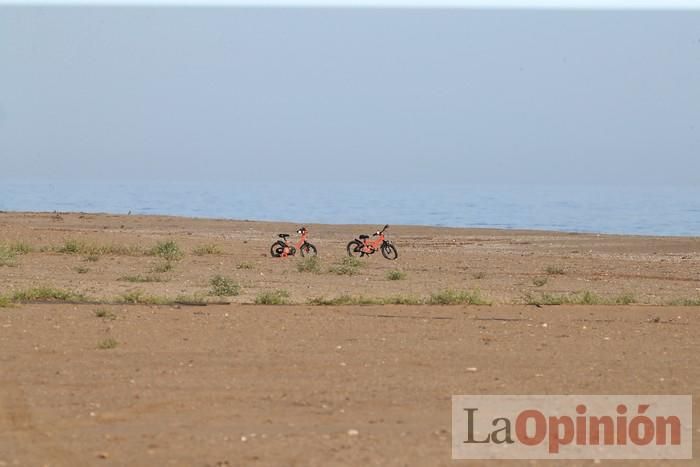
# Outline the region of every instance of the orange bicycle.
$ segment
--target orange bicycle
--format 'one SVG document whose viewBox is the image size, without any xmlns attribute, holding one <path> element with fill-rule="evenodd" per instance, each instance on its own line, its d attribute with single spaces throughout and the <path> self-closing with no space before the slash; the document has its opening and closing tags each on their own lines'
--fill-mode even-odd
<svg viewBox="0 0 700 467">
<path fill-rule="evenodd" d="M 271 256 L 276 257 L 281 257 L 294 256 L 299 249 L 302 257 L 306 255 L 311 256 L 317 256 L 317 250 L 315 246 L 307 241 L 308 231 L 305 227 L 302 227 L 296 232 L 301 235 L 299 242 L 295 245 L 288 242 L 289 234 L 277 234 L 282 240 L 275 241 L 270 249 Z"/>
<path fill-rule="evenodd" d="M 397 260 L 398 254 L 396 247 L 389 241 L 385 239 L 384 231 L 390 226 L 385 225 L 383 229 L 374 233 L 372 237 L 379 237 L 375 240 L 370 240 L 370 236 L 366 235 L 362 235 L 347 244 L 347 251 L 349 256 L 362 256 L 374 254 L 376 251 L 381 250 L 382 255 L 389 260 Z"/>
</svg>

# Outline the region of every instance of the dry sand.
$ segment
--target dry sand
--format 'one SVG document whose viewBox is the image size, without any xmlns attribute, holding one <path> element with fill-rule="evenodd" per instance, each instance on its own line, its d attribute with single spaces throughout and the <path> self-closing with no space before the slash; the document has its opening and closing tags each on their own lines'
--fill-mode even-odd
<svg viewBox="0 0 700 467">
<path fill-rule="evenodd" d="M 240 283 L 243 292 L 228 305 L 172 306 L 29 303 L 0 309 L 0 465 L 195 465 L 555 465 L 544 461 L 502 462 L 455 462 L 450 459 L 450 399 L 452 394 L 692 394 L 697 418 L 700 375 L 698 307 L 652 306 L 700 296 L 700 240 L 696 238 L 663 238 L 397 226 L 387 232 L 401 255 L 394 263 L 374 254 L 353 277 L 328 273 L 328 268 L 345 256 L 344 245 L 358 233 L 371 233 L 377 226 L 308 226 L 321 258 L 321 274 L 297 272 L 297 259 L 272 259 L 268 252 L 277 232 L 294 232 L 298 225 L 272 223 L 110 215 L 1 213 L 0 244 L 27 243 L 33 251 L 0 268 L 0 295 L 42 285 L 71 290 L 105 302 L 135 291 L 162 297 L 208 293 L 210 277 L 219 273 Z M 152 256 L 109 254 L 87 260 L 86 255 L 55 252 L 68 239 L 86 244 L 149 247 L 167 238 L 177 242 L 186 254 L 170 271 L 158 274 L 165 282 L 134 283 L 117 279 L 130 275 L 146 275 L 162 261 Z M 424 297 L 444 289 L 478 290 L 493 306 L 306 306 L 312 297 Z M 623 306 L 579 305 L 540 307 L 525 304 L 528 296 L 587 292 L 607 303 L 625 295 L 639 303 Z M 285 288 L 296 306 L 248 305 L 259 293 Z M 222 254 L 196 256 L 191 250 L 205 244 L 218 244 Z M 385 274 L 394 268 L 406 273 L 405 280 L 389 281 Z M 649 462 L 644 465 L 697 465 L 693 462 Z M 114 339 L 116 348 L 97 349 L 106 339 Z M 695 453 L 700 445 L 700 431 L 694 428 Z M 591 465 L 591 460 L 556 464 Z M 617 462 L 613 465 L 640 465 L 639 461 Z M 538 287 L 534 279 L 547 279 Z"/>
</svg>

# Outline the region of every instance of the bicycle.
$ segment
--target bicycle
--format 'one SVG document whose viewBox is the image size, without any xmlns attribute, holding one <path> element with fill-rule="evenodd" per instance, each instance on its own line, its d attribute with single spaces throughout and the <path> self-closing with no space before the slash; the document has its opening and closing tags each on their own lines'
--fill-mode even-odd
<svg viewBox="0 0 700 467">
<path fill-rule="evenodd" d="M 384 231 L 390 227 L 386 224 L 383 229 L 374 233 L 371 237 L 377 237 L 376 240 L 370 240 L 370 236 L 366 235 L 362 235 L 347 244 L 347 251 L 349 256 L 359 256 L 361 257 L 373 254 L 380 249 L 382 254 L 387 260 L 397 260 L 398 254 L 396 247 L 389 241 L 385 239 Z"/>
<path fill-rule="evenodd" d="M 295 244 L 290 244 L 288 241 L 289 234 L 277 234 L 281 239 L 272 244 L 270 251 L 271 257 L 281 257 L 294 256 L 298 250 L 303 258 L 305 256 L 317 256 L 317 250 L 315 246 L 307 241 L 308 231 L 305 227 L 302 227 L 296 231 L 301 235 L 300 240 Z"/>
</svg>

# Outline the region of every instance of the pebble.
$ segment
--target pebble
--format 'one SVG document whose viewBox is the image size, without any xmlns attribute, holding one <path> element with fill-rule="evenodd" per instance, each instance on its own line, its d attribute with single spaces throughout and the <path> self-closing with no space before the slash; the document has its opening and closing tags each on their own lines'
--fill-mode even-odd
<svg viewBox="0 0 700 467">
<path fill-rule="evenodd" d="M 348 435 L 351 436 L 357 436 L 359 435 L 359 431 L 355 429 L 349 429 L 347 432 Z"/>
<path fill-rule="evenodd" d="M 477 370 L 477 368 L 475 367 L 470 367 L 466 368 L 466 371 L 471 372 L 476 372 Z"/>
</svg>

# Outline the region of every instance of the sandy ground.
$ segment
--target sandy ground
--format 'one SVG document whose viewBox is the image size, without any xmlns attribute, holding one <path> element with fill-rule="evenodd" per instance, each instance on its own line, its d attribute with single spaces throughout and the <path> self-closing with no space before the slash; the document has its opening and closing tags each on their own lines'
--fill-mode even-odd
<svg viewBox="0 0 700 467">
<path fill-rule="evenodd" d="M 450 399 L 452 394 L 692 394 L 697 421 L 700 379 L 698 307 L 652 306 L 700 296 L 700 240 L 398 226 L 388 230 L 401 256 L 392 263 L 375 254 L 355 276 L 340 276 L 327 270 L 344 256 L 344 245 L 358 233 L 370 233 L 376 226 L 308 226 L 323 261 L 320 275 L 296 271 L 297 259 L 272 259 L 267 252 L 277 232 L 293 232 L 298 225 L 135 216 L 0 213 L 0 244 L 26 243 L 34 249 L 10 266 L 0 266 L 0 295 L 40 285 L 69 289 L 106 302 L 136 289 L 152 295 L 207 294 L 209 277 L 220 273 L 240 283 L 243 292 L 227 305 L 169 306 L 30 303 L 0 309 L 0 465 L 197 465 L 556 465 L 547 461 L 498 462 L 451 461 L 450 456 Z M 90 262 L 84 255 L 55 252 L 67 239 L 102 245 L 129 245 L 147 248 L 164 239 L 174 239 L 186 253 L 171 271 L 160 274 L 165 282 L 135 283 L 117 280 L 125 275 L 148 274 L 160 260 L 150 256 L 102 255 Z M 305 301 L 315 296 L 424 297 L 442 289 L 479 289 L 493 306 L 308 306 Z M 572 305 L 549 307 L 527 306 L 525 296 L 544 292 L 554 294 L 589 291 L 609 301 L 625 293 L 639 303 L 623 306 Z M 287 289 L 296 305 L 277 306 L 248 305 L 261 291 Z M 220 246 L 222 254 L 195 256 L 191 250 L 208 242 Z M 406 273 L 405 280 L 388 281 L 385 274 L 394 268 Z M 643 465 L 698 465 L 695 461 L 667 462 L 650 461 Z M 700 429 L 694 428 L 695 458 L 700 444 Z M 593 465 L 592 461 L 556 462 L 557 465 Z M 115 348 L 97 348 L 107 339 L 114 339 Z M 641 465 L 637 462 L 601 462 L 605 465 Z M 560 269 L 563 274 L 547 274 L 546 269 Z"/>
</svg>

